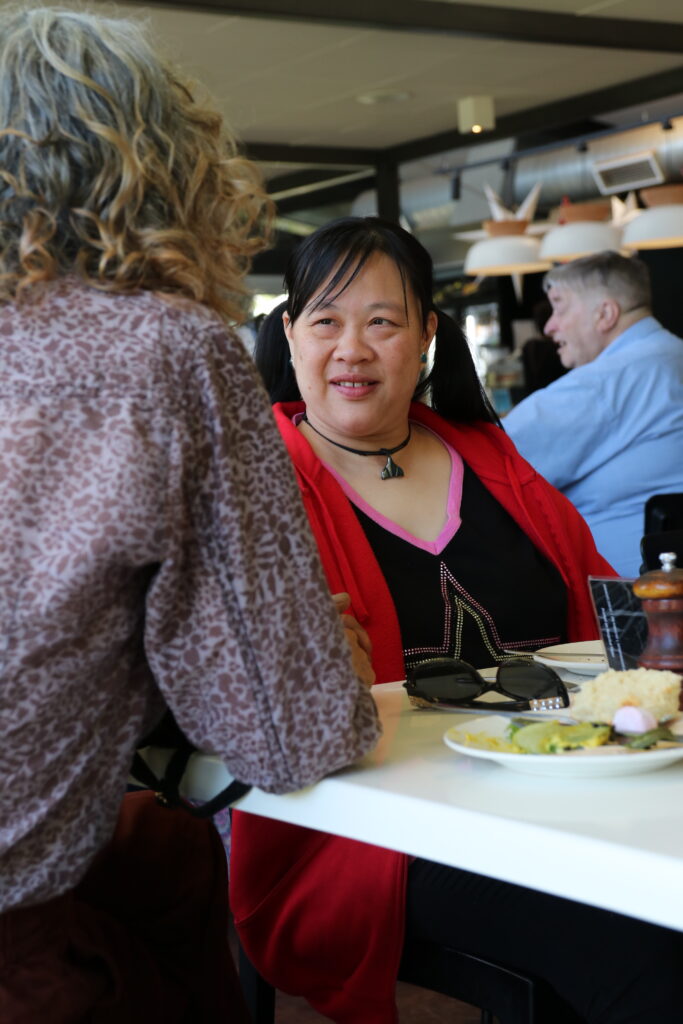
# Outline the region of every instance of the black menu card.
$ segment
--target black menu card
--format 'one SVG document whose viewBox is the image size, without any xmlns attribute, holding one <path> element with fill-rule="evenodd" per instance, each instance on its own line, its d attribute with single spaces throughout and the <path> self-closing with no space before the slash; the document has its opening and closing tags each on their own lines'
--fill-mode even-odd
<svg viewBox="0 0 683 1024">
<path fill-rule="evenodd" d="M 635 580 L 620 578 L 606 578 L 589 576 L 588 580 L 593 604 L 610 668 L 622 671 L 637 668 L 637 661 L 645 646 L 647 638 L 647 621 L 641 606 L 640 599 L 633 594 L 632 585 Z"/>
</svg>

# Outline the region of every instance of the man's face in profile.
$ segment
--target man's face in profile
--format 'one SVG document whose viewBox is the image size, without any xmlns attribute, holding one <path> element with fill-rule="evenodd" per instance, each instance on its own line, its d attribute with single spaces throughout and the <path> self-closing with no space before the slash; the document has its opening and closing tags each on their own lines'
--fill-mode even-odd
<svg viewBox="0 0 683 1024">
<path fill-rule="evenodd" d="M 598 329 L 601 305 L 603 297 L 594 290 L 584 290 L 576 291 L 561 285 L 550 284 L 547 294 L 553 311 L 544 328 L 545 334 L 553 338 L 558 347 L 558 355 L 564 367 L 569 369 L 584 365 L 594 360 L 604 347 L 604 337 Z"/>
</svg>

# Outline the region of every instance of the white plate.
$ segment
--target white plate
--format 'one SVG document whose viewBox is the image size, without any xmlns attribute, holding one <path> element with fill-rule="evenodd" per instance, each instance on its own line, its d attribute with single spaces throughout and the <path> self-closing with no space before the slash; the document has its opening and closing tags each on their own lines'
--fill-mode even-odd
<svg viewBox="0 0 683 1024">
<path fill-rule="evenodd" d="M 591 676 L 597 675 L 609 668 L 602 641 L 598 640 L 593 640 L 556 645 L 540 649 L 533 654 L 534 659 L 540 663 L 553 668 L 563 668 L 577 674 Z"/>
<path fill-rule="evenodd" d="M 497 751 L 465 742 L 466 733 L 481 734 L 485 737 L 502 738 L 510 719 L 503 716 L 479 717 L 467 715 L 467 720 L 448 729 L 443 737 L 446 745 L 461 754 L 496 762 L 515 771 L 527 774 L 574 778 L 583 777 L 616 776 L 639 774 L 661 769 L 674 762 L 683 759 L 683 745 L 651 751 L 630 751 L 612 746 L 608 746 L 560 754 L 522 754 Z"/>
</svg>

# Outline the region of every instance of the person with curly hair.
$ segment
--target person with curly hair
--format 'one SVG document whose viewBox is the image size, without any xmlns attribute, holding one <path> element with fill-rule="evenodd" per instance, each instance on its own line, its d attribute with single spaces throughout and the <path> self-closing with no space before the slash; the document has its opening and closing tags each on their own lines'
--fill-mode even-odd
<svg viewBox="0 0 683 1024">
<path fill-rule="evenodd" d="M 150 792 L 125 793 L 132 754 L 143 736 L 169 708 L 190 743 L 220 755 L 235 778 L 277 793 L 295 790 L 367 752 L 378 737 L 377 712 L 367 686 L 372 679 L 361 628 L 343 628 L 323 575 L 293 475 L 256 370 L 228 325 L 238 317 L 250 256 L 266 244 L 271 211 L 254 166 L 242 158 L 218 114 L 199 105 L 192 89 L 154 55 L 139 24 L 71 11 L 2 9 L 0 16 L 0 724 L 0 1021 L 44 1024 L 247 1021 L 227 945 L 227 859 L 212 824 L 158 805 Z"/>
</svg>

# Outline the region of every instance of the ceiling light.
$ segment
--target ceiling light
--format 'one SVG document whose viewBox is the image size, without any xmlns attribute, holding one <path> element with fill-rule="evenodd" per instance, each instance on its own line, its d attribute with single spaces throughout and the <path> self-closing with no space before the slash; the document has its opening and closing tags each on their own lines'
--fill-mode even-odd
<svg viewBox="0 0 683 1024">
<path fill-rule="evenodd" d="M 476 96 L 458 99 L 458 130 L 463 134 L 472 133 L 476 134 L 495 128 L 495 121 L 494 102 L 492 96 Z"/>
<path fill-rule="evenodd" d="M 468 251 L 464 267 L 466 273 L 475 276 L 498 276 L 538 272 L 550 269 L 550 263 L 539 258 L 540 241 L 525 235 L 509 235 L 488 238 L 475 243 Z"/>
<path fill-rule="evenodd" d="M 625 226 L 622 242 L 624 248 L 632 250 L 649 249 L 661 249 L 683 247 L 683 203 L 655 206 L 642 212 Z"/>
<path fill-rule="evenodd" d="M 544 236 L 540 249 L 540 258 L 554 262 L 567 262 L 590 254 L 607 250 L 619 251 L 621 244 L 621 230 L 609 223 L 597 221 L 576 221 L 553 228 Z"/>
</svg>

